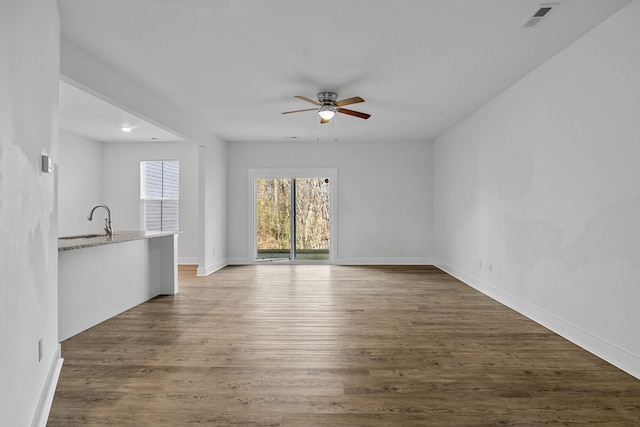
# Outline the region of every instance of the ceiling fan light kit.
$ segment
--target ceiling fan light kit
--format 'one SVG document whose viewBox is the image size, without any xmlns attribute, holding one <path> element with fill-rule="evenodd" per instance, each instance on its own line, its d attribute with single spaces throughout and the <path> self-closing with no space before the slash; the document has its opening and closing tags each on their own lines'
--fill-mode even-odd
<svg viewBox="0 0 640 427">
<path fill-rule="evenodd" d="M 318 113 L 321 118 L 328 121 L 329 120 L 333 118 L 335 114 L 335 111 L 333 107 L 328 105 L 323 105 L 320 109 Z"/>
<path fill-rule="evenodd" d="M 297 98 L 312 103 L 320 108 L 317 108 L 284 112 L 281 114 L 287 114 L 308 111 L 318 111 L 321 124 L 329 123 L 336 113 L 341 113 L 364 119 L 368 119 L 370 116 L 369 114 L 343 108 L 343 106 L 357 103 L 364 102 L 364 99 L 360 97 L 354 97 L 341 100 L 337 100 L 338 94 L 334 92 L 320 92 L 317 94 L 318 102 L 303 96 L 294 96 Z"/>
</svg>

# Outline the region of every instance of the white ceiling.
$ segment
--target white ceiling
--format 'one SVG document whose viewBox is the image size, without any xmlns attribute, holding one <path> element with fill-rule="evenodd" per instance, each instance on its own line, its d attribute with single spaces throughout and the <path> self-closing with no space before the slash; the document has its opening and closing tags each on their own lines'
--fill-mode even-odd
<svg viewBox="0 0 640 427">
<path fill-rule="evenodd" d="M 61 80 L 59 90 L 60 95 L 59 116 L 59 123 L 60 129 L 95 140 L 105 142 L 175 142 L 184 140 L 179 137 L 115 106 L 68 83 Z M 123 132 L 122 127 L 129 127 L 131 132 Z"/>
<path fill-rule="evenodd" d="M 559 0 L 560 6 L 535 29 L 523 29 L 519 26 L 544 2 L 534 0 L 119 0 L 59 0 L 62 34 L 173 106 L 190 114 L 197 122 L 227 141 L 278 141 L 296 137 L 301 140 L 313 140 L 328 129 L 342 141 L 392 140 L 430 140 L 501 92 L 582 35 L 630 2 L 630 0 Z M 367 102 L 348 107 L 373 115 L 368 121 L 341 114 L 337 123 L 320 126 L 314 111 L 282 116 L 280 112 L 314 107 L 292 96 L 299 95 L 315 98 L 318 91 L 338 91 L 340 99 L 360 95 Z M 73 109 L 61 111 L 62 119 L 73 122 Z"/>
</svg>

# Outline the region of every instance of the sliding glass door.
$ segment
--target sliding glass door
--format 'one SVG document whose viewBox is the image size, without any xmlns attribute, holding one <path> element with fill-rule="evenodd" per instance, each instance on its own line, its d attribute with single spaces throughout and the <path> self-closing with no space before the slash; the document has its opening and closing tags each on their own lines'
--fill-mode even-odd
<svg viewBox="0 0 640 427">
<path fill-rule="evenodd" d="M 257 251 L 256 260 L 262 261 L 285 260 L 291 259 L 291 205 L 291 180 L 278 178 L 258 178 L 256 182 L 257 232 Z"/>
<path fill-rule="evenodd" d="M 292 210 L 294 217 L 294 259 L 309 261 L 326 261 L 330 259 L 330 180 L 326 178 L 299 178 L 293 180 L 294 196 L 294 205 Z"/>
<path fill-rule="evenodd" d="M 272 262 L 276 261 L 293 262 L 331 262 L 331 233 L 332 229 L 331 212 L 331 188 L 332 180 L 328 177 L 256 177 L 254 181 L 255 207 L 255 261 L 260 262 Z"/>
</svg>

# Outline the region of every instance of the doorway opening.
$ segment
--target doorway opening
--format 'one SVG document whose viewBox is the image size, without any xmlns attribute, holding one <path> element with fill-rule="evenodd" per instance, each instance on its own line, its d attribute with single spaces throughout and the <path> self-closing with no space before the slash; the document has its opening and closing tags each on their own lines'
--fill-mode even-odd
<svg viewBox="0 0 640 427">
<path fill-rule="evenodd" d="M 254 175 L 251 179 L 254 211 L 253 220 L 253 258 L 255 262 L 316 263 L 330 263 L 334 260 L 335 220 L 334 216 L 335 170 L 311 171 L 271 170 L 262 172 L 254 170 Z"/>
</svg>

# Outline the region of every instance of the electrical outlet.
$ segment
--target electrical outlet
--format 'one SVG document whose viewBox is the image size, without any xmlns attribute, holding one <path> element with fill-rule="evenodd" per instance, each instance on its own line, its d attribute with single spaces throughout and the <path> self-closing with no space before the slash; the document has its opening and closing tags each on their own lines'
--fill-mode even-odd
<svg viewBox="0 0 640 427">
<path fill-rule="evenodd" d="M 40 362 L 42 361 L 43 353 L 43 345 L 42 340 L 41 338 L 38 342 L 38 362 Z"/>
<path fill-rule="evenodd" d="M 488 265 L 488 269 L 491 273 L 492 271 L 492 265 L 491 261 Z"/>
<path fill-rule="evenodd" d="M 478 263 L 478 268 L 481 269 L 482 269 L 482 260 L 479 260 Z"/>
</svg>

